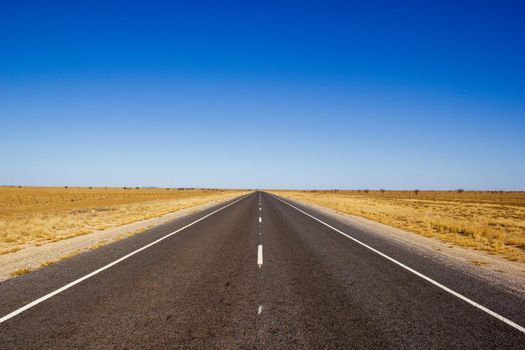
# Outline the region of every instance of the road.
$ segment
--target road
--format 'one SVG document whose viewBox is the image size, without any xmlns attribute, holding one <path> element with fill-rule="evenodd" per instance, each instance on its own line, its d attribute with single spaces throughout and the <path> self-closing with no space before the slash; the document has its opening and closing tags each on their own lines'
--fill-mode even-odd
<svg viewBox="0 0 525 350">
<path fill-rule="evenodd" d="M 480 280 L 411 253 L 409 248 L 397 245 L 348 226 L 316 211 L 263 192 L 257 192 L 172 222 L 149 231 L 0 284 L 0 349 L 85 348 L 97 349 L 112 348 L 311 348 L 524 348 L 525 334 L 521 326 L 525 325 L 524 298 L 486 284 Z"/>
</svg>

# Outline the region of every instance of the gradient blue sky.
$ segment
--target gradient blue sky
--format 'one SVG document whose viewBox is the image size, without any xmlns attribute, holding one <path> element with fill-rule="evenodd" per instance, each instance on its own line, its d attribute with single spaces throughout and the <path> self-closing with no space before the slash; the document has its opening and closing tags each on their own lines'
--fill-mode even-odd
<svg viewBox="0 0 525 350">
<path fill-rule="evenodd" d="M 0 1 L 0 184 L 45 185 L 249 187 L 295 188 L 480 189 L 525 189 L 525 3 L 521 1 L 434 1 L 290 2 L 278 1 L 148 2 L 124 1 L 83 4 L 76 2 L 26 2 Z"/>
</svg>

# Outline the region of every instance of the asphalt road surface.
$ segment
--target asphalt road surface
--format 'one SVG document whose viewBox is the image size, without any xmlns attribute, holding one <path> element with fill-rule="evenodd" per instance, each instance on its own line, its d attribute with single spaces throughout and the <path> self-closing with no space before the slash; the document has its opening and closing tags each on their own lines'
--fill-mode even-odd
<svg viewBox="0 0 525 350">
<path fill-rule="evenodd" d="M 414 254 L 406 247 L 400 246 L 348 226 L 330 217 L 266 193 L 256 192 L 135 236 L 0 284 L 0 349 L 89 348 L 93 349 L 116 348 L 255 348 L 259 349 L 286 348 L 417 348 L 525 348 L 525 299 Z"/>
</svg>

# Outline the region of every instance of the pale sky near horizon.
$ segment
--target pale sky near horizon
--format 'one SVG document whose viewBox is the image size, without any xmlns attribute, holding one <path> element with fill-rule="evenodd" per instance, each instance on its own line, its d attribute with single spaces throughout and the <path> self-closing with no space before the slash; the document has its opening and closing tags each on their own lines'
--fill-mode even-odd
<svg viewBox="0 0 525 350">
<path fill-rule="evenodd" d="M 211 187 L 257 188 L 486 189 L 525 190 L 525 20 L 525 3 L 517 1 L 491 2 L 453 1 L 367 2 L 265 2 L 256 4 L 238 1 L 177 3 L 151 2 L 94 2 L 90 4 L 1 1 L 0 16 L 0 185 Z"/>
</svg>

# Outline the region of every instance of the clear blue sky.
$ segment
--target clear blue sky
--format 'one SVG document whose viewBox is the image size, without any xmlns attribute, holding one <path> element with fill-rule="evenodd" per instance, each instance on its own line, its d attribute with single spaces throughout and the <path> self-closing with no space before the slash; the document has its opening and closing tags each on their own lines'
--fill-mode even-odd
<svg viewBox="0 0 525 350">
<path fill-rule="evenodd" d="M 0 184 L 45 185 L 255 187 L 288 188 L 525 189 L 525 3 L 521 1 L 392 1 L 332 2 L 236 1 L 184 2 L 124 1 L 83 4 L 76 2 L 26 2 L 3 0 L 0 4 Z"/>
</svg>

